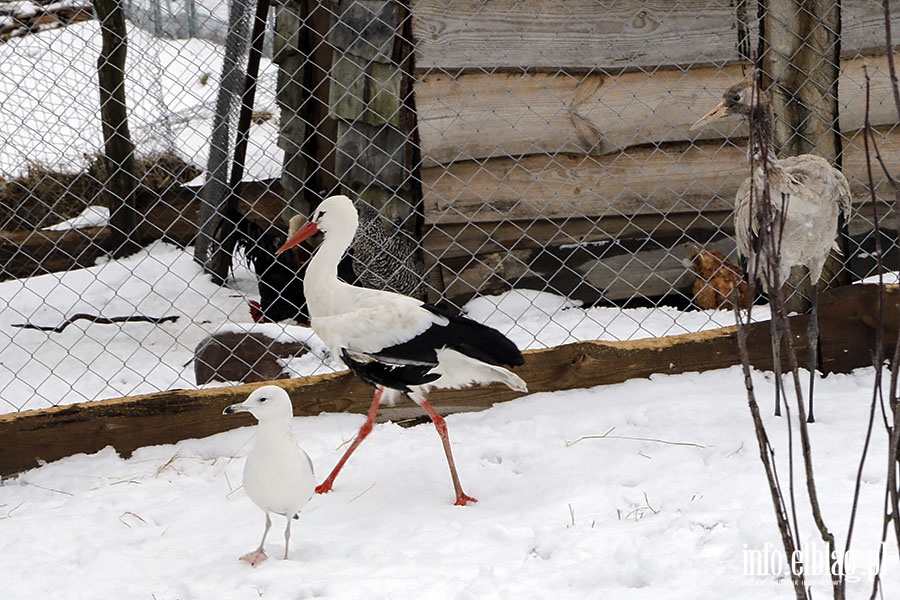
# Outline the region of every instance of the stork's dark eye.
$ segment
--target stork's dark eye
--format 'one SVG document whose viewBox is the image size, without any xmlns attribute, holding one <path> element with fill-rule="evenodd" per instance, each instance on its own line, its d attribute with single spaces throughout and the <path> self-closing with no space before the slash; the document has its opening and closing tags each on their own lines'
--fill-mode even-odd
<svg viewBox="0 0 900 600">
<path fill-rule="evenodd" d="M 261 397 L 259 400 L 260 403 L 262 403 L 266 401 L 268 399 L 265 397 Z"/>
</svg>

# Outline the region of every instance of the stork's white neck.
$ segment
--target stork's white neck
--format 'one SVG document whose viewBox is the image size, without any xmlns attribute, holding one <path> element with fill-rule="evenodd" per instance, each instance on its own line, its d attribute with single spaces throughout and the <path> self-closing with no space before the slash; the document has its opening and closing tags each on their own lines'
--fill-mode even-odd
<svg viewBox="0 0 900 600">
<path fill-rule="evenodd" d="M 304 289 L 311 318 L 333 314 L 336 310 L 340 313 L 340 288 L 351 287 L 338 279 L 338 265 L 351 244 L 357 228 L 356 221 L 349 223 L 341 223 L 341 226 L 333 227 L 324 232 L 324 238 L 309 263 L 304 280 Z"/>
</svg>

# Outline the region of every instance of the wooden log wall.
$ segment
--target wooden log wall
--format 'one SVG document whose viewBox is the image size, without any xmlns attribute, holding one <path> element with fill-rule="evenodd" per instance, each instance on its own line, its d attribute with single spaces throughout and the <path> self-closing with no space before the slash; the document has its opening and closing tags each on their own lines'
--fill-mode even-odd
<svg viewBox="0 0 900 600">
<path fill-rule="evenodd" d="M 411 153 L 404 113 L 404 71 L 408 50 L 402 32 L 407 10 L 403 4 L 387 0 L 338 0 L 331 6 L 334 15 L 328 37 L 334 53 L 330 73 L 329 107 L 331 116 L 337 123 L 335 146 L 335 173 L 343 190 L 373 206 L 391 222 L 405 222 L 414 211 L 410 198 L 411 177 L 407 155 Z"/>
<path fill-rule="evenodd" d="M 500 0 L 486 3 L 475 0 L 418 0 L 411 3 L 416 56 L 415 93 L 421 151 L 425 252 L 437 274 L 431 283 L 459 302 L 474 294 L 499 291 L 516 282 L 548 280 L 561 266 L 540 249 L 550 247 L 573 272 L 589 281 L 584 300 L 623 300 L 636 295 L 653 296 L 688 287 L 681 248 L 690 240 L 728 246 L 734 193 L 747 172 L 745 149 L 746 126 L 731 118 L 692 133 L 689 126 L 720 100 L 723 90 L 743 77 L 758 40 L 757 3 L 619 2 L 603 7 L 585 0 Z M 887 66 L 881 7 L 859 0 L 842 4 L 839 99 L 843 168 L 851 182 L 857 208 L 850 231 L 865 237 L 871 228 L 864 153 L 860 135 L 865 107 L 865 64 L 872 82 L 871 121 L 887 164 L 899 164 L 900 140 Z M 653 254 L 627 261 L 617 248 L 622 237 L 646 239 Z M 885 177 L 875 173 L 878 198 L 890 202 L 893 194 Z M 638 287 L 621 283 L 618 269 L 627 269 Z M 893 26 L 900 29 L 900 2 L 894 2 Z"/>
</svg>

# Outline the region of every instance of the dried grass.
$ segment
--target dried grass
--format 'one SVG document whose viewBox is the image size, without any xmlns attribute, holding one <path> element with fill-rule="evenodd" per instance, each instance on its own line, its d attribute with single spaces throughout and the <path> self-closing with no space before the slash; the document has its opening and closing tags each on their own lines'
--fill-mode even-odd
<svg viewBox="0 0 900 600">
<path fill-rule="evenodd" d="M 106 178 L 106 168 L 101 156 L 92 156 L 87 170 L 79 173 L 63 173 L 39 164 L 30 164 L 25 175 L 12 179 L 0 178 L 0 229 L 8 231 L 26 231 L 40 229 L 76 216 L 90 205 L 108 205 L 103 190 L 103 182 Z M 172 153 L 156 153 L 137 160 L 139 175 L 142 185 L 154 196 L 161 194 L 175 185 L 189 181 L 201 173 L 200 169 L 183 161 Z"/>
</svg>

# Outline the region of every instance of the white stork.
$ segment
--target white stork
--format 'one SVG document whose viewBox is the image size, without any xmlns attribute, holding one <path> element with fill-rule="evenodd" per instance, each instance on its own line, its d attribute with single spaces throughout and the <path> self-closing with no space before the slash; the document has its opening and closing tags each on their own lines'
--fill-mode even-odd
<svg viewBox="0 0 900 600">
<path fill-rule="evenodd" d="M 425 399 L 431 388 L 458 388 L 474 384 L 499 382 L 516 391 L 527 392 L 526 382 L 504 367 L 523 365 L 523 357 L 514 343 L 496 330 L 466 318 L 452 314 L 413 298 L 392 292 L 355 287 L 338 279 L 338 264 L 351 243 L 358 226 L 358 214 L 351 200 L 345 196 L 333 196 L 321 202 L 307 223 L 279 249 L 281 253 L 320 231 L 325 235 L 308 266 L 304 286 L 313 329 L 335 356 L 339 356 L 354 373 L 377 388 L 366 419 L 357 436 L 329 476 L 315 489 L 319 493 L 328 492 L 347 459 L 370 432 L 379 406 L 386 391 L 392 395 L 405 394 L 424 409 L 433 422 L 441 438 L 453 481 L 457 506 L 477 501 L 463 492 L 453 458 L 445 421 Z"/>
<path fill-rule="evenodd" d="M 748 262 L 748 273 L 756 271 L 766 292 L 779 288 L 789 277 L 792 267 L 801 266 L 807 268 L 812 292 L 808 335 L 810 347 L 809 422 L 814 422 L 813 389 L 816 366 L 818 335 L 818 285 L 824 265 L 831 251 L 841 252 L 837 240 L 841 217 L 845 220 L 849 218 L 851 207 L 850 187 L 843 174 L 822 157 L 806 154 L 778 159 L 769 145 L 764 153 L 751 134 L 751 142 L 748 147 L 748 158 L 755 169 L 737 190 L 735 202 L 735 235 L 738 251 Z M 726 90 L 722 101 L 691 126 L 692 131 L 711 121 L 731 115 L 749 118 L 753 110 L 758 108 L 766 131 L 771 132 L 771 119 L 767 98 L 761 90 L 754 91 L 753 72 L 748 77 Z M 773 341 L 776 375 L 776 399 L 775 414 L 780 416 L 780 328 Z M 760 237 L 767 211 L 774 224 L 775 244 L 761 243 Z M 769 185 L 769 207 L 765 212 L 763 202 L 766 177 Z"/>
</svg>

